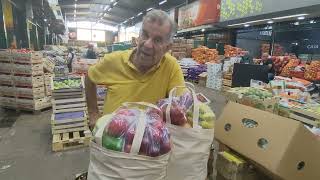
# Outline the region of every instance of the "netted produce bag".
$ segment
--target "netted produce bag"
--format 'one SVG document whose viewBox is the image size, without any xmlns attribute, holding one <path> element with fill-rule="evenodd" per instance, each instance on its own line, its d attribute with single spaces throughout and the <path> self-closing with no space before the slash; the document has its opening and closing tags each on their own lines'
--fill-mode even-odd
<svg viewBox="0 0 320 180">
<path fill-rule="evenodd" d="M 306 71 L 304 75 L 304 78 L 308 80 L 314 81 L 316 80 L 320 80 L 320 61 L 313 61 L 308 67 L 307 65 Z"/>
<path fill-rule="evenodd" d="M 205 180 L 207 176 L 207 164 L 211 145 L 213 140 L 214 134 L 213 128 L 214 124 L 215 116 L 211 109 L 205 104 L 199 102 L 192 87 L 177 87 L 171 90 L 168 99 L 161 100 L 158 104 L 164 114 L 165 120 L 170 133 L 174 148 L 172 150 L 172 155 L 169 162 L 167 179 L 182 180 L 192 180 L 196 179 L 201 180 Z"/>
<path fill-rule="evenodd" d="M 157 106 L 146 103 L 124 103 L 123 106 L 110 115 L 106 115 L 99 119 L 94 130 L 94 142 L 91 143 L 90 162 L 88 174 L 88 180 L 131 179 L 152 179 L 161 180 L 165 178 L 167 173 L 167 167 L 171 149 L 171 142 L 169 132 L 163 121 L 161 110 Z"/>
<path fill-rule="evenodd" d="M 300 63 L 300 60 L 298 59 L 291 59 L 283 69 L 280 75 L 285 77 L 289 77 L 292 70 L 294 70 L 296 66 L 297 67 Z"/>
</svg>

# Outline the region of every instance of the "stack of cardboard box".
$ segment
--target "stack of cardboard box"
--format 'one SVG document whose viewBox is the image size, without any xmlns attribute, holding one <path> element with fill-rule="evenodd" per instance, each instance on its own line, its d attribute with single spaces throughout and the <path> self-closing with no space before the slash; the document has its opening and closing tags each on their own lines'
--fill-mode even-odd
<svg viewBox="0 0 320 180">
<path fill-rule="evenodd" d="M 171 51 L 172 55 L 173 56 L 179 60 L 183 59 L 181 58 L 191 57 L 191 51 L 193 47 L 193 43 L 194 43 L 192 39 L 174 39 Z"/>
</svg>

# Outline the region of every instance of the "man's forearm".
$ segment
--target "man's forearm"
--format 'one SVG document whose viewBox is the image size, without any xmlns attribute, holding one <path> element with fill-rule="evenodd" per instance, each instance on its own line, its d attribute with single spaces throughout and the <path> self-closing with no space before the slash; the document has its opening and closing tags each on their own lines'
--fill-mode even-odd
<svg viewBox="0 0 320 180">
<path fill-rule="evenodd" d="M 88 109 L 89 114 L 96 113 L 98 114 L 99 112 L 98 113 L 97 96 L 97 92 L 96 85 L 90 80 L 88 76 L 86 76 L 85 81 L 85 86 L 86 97 Z"/>
</svg>

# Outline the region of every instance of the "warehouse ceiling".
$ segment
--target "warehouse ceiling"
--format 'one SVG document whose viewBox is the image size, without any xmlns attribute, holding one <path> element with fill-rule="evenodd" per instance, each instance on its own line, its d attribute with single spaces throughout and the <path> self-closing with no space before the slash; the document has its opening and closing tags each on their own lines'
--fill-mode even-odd
<svg viewBox="0 0 320 180">
<path fill-rule="evenodd" d="M 59 0 L 59 4 L 62 10 L 68 21 L 90 21 L 94 22 L 98 21 L 105 24 L 113 25 L 117 25 L 121 24 L 126 25 L 131 25 L 137 22 L 141 21 L 143 16 L 149 8 L 155 8 L 164 10 L 168 10 L 175 7 L 182 5 L 188 1 L 184 0 L 124 0 Z"/>
</svg>

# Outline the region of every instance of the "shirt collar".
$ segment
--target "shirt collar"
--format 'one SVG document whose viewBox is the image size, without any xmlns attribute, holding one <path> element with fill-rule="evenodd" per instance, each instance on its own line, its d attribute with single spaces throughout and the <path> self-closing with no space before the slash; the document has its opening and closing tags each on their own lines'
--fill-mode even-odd
<svg viewBox="0 0 320 180">
<path fill-rule="evenodd" d="M 137 51 L 136 47 L 135 49 L 129 51 L 127 55 L 124 59 L 125 62 L 128 66 L 136 71 L 141 72 L 136 67 L 131 61 L 132 57 L 135 53 Z M 146 74 L 151 72 L 159 68 L 160 66 L 163 62 L 165 58 L 165 54 L 158 64 L 154 66 L 149 70 L 144 74 Z"/>
</svg>

